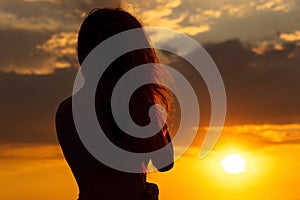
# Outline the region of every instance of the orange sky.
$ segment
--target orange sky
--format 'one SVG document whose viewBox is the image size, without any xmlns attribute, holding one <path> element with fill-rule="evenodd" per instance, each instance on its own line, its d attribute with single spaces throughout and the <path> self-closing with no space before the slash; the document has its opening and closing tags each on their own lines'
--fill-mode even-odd
<svg viewBox="0 0 300 200">
<path fill-rule="evenodd" d="M 157 183 L 160 188 L 160 199 L 214 199 L 218 200 L 251 199 L 297 199 L 300 195 L 298 188 L 300 181 L 299 163 L 300 148 L 300 144 L 288 141 L 286 136 L 282 136 L 281 139 L 274 140 L 273 135 L 265 133 L 272 131 L 275 137 L 277 132 L 282 135 L 299 134 L 300 130 L 300 125 L 295 124 L 282 126 L 275 125 L 255 126 L 248 125 L 243 128 L 235 127 L 225 127 L 224 131 L 215 149 L 204 159 L 198 159 L 199 149 L 196 144 L 192 147 L 180 158 L 176 161 L 175 166 L 171 171 L 164 173 L 150 173 L 147 180 Z M 2 199 L 75 199 L 78 193 L 78 190 L 74 179 L 62 155 L 58 145 L 20 145 L 18 146 L 3 146 L 1 150 L 0 171 L 0 175 L 2 192 Z M 221 167 L 220 162 L 222 158 L 231 153 L 239 153 L 246 159 L 247 163 L 246 169 L 244 173 L 234 175 L 226 173 Z M 265 138 L 264 142 L 257 142 L 257 136 Z M 249 129 L 256 129 L 257 133 L 249 134 Z"/>
</svg>

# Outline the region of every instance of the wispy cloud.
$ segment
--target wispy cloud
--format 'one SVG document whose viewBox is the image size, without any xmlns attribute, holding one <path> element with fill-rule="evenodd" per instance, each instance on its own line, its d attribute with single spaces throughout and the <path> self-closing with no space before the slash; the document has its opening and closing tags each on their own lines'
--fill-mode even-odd
<svg viewBox="0 0 300 200">
<path fill-rule="evenodd" d="M 44 41 L 39 44 L 37 44 L 30 49 L 33 52 L 24 52 L 24 55 L 15 55 L 15 57 L 11 62 L 3 63 L 0 68 L 1 71 L 8 72 L 14 72 L 20 74 L 35 74 L 42 75 L 49 74 L 53 73 L 56 69 L 72 67 L 78 66 L 77 61 L 76 53 L 77 33 L 73 32 L 60 32 L 54 34 L 50 36 L 48 40 Z M 19 48 L 18 43 L 16 47 L 12 46 L 11 48 Z M 14 59 L 18 56 L 20 59 Z M 20 60 L 24 60 L 21 62 Z"/>
<path fill-rule="evenodd" d="M 35 31 L 54 31 L 59 29 L 63 25 L 58 21 L 45 16 L 43 17 L 33 17 L 35 16 L 24 18 L 26 17 L 21 17 L 16 15 L 16 14 L 9 12 L 1 11 L 0 9 L 0 19 L 1 17 L 0 25 L 0 29 L 17 29 Z"/>
<path fill-rule="evenodd" d="M 294 0 L 265 0 L 263 1 L 258 1 L 257 6 L 256 4 L 256 9 L 259 10 L 268 10 L 276 12 L 287 12 L 291 10 L 293 6 L 294 2 Z"/>
<path fill-rule="evenodd" d="M 276 43 L 276 41 L 263 41 L 261 42 L 260 42 L 254 45 L 251 49 L 252 51 L 258 55 L 263 55 L 267 52 L 274 51 L 280 51 L 284 50 L 284 45 L 280 43 Z"/>
<path fill-rule="evenodd" d="M 10 145 L 6 144 L 8 145 L 2 145 L 0 148 L 0 159 L 27 159 L 31 160 L 40 159 L 59 159 L 63 158 L 62 152 L 59 146 L 57 145 L 24 145 L 26 144 L 20 145 Z"/>
<path fill-rule="evenodd" d="M 53 64 L 53 68 L 62 68 L 71 67 L 76 61 L 76 53 L 77 37 L 77 33 L 73 32 L 61 32 L 50 36 L 52 37 L 43 43 L 44 44 L 37 45 L 37 49 L 48 54 L 50 56 L 52 56 L 56 58 L 56 60 Z"/>
<path fill-rule="evenodd" d="M 257 11 L 264 11 L 279 12 L 283 12 L 285 13 L 291 11 L 294 5 L 294 0 L 251 0 L 253 1 L 249 1 L 241 3 L 230 4 L 226 4 L 220 7 L 220 11 L 221 9 L 225 15 L 226 14 L 230 16 L 242 17 L 247 14 L 251 14 L 252 15 Z"/>
<path fill-rule="evenodd" d="M 300 41 L 300 31 L 296 30 L 298 31 L 296 31 L 293 33 L 281 33 L 279 37 L 283 40 L 290 42 L 299 41 Z"/>
<path fill-rule="evenodd" d="M 208 23 L 203 23 L 202 24 L 203 20 L 199 21 L 195 20 L 201 18 L 201 16 L 206 18 L 211 17 L 219 17 L 219 12 L 211 10 L 200 11 L 198 16 L 191 17 L 186 13 L 182 13 L 178 15 L 173 11 L 181 6 L 181 0 L 171 1 L 173 0 L 157 0 L 155 5 L 148 5 L 148 7 L 144 7 L 141 9 L 136 9 L 136 13 L 141 16 L 141 20 L 145 26 L 153 26 L 167 28 L 171 29 L 192 35 L 195 35 L 204 32 L 209 31 L 210 27 Z M 133 2 L 129 3 L 129 10 L 134 10 L 135 6 Z M 176 17 L 173 16 L 175 13 Z M 138 8 L 140 7 L 135 7 Z"/>
<path fill-rule="evenodd" d="M 23 2 L 45 2 L 56 3 L 60 3 L 63 1 L 59 0 L 23 0 Z"/>
<path fill-rule="evenodd" d="M 7 72 L 11 71 L 22 74 L 47 74 L 52 73 L 55 69 L 70 67 L 76 64 L 74 37 L 86 12 L 95 7 L 102 7 L 122 5 L 127 10 L 133 13 L 140 19 L 145 26 L 156 26 L 168 28 L 194 36 L 200 40 L 206 42 L 224 41 L 233 38 L 238 38 L 242 41 L 251 42 L 253 52 L 260 55 L 272 50 L 280 51 L 284 45 L 280 43 L 269 45 L 265 45 L 260 37 L 264 38 L 273 36 L 275 31 L 279 31 L 283 33 L 279 36 L 284 42 L 298 41 L 300 33 L 290 29 L 286 22 L 291 10 L 298 9 L 294 6 L 294 0 L 274 0 L 268 1 L 264 0 L 240 1 L 204 1 L 161 0 L 149 1 L 143 0 L 139 1 L 133 0 L 114 1 L 104 0 L 100 2 L 96 0 L 82 1 L 77 0 L 70 3 L 68 1 L 56 0 L 26 0 L 19 2 L 15 0 L 11 0 L 10 3 L 5 1 L 1 2 L 0 17 L 0 31 L 25 31 L 32 34 L 38 33 L 44 36 L 43 42 L 32 37 L 31 39 L 32 43 L 36 43 L 30 49 L 27 47 L 22 56 L 14 55 L 14 59 L 7 60 L 6 63 L 0 63 L 0 70 Z M 19 41 L 18 44 L 14 44 L 15 39 L 12 37 L 11 42 L 10 53 L 18 52 L 19 45 L 28 41 Z M 268 22 L 274 15 L 278 16 L 282 16 L 277 25 Z M 45 38 L 46 34 L 52 36 Z M 62 46 L 64 41 L 67 46 Z M 13 6 L 13 10 L 8 8 Z M 267 22 L 269 26 L 264 26 Z M 283 28 L 278 30 L 278 26 Z M 290 53 L 290 58 L 294 55 Z M 2 50 L 6 51 L 7 47 Z M 19 37 L 19 40 L 24 37 Z"/>
<path fill-rule="evenodd" d="M 238 136 L 249 135 L 260 138 L 262 142 L 266 142 L 274 144 L 296 143 L 300 143 L 300 124 L 286 124 L 282 125 L 272 124 L 257 125 L 253 125 L 249 125 L 227 126 L 223 128 L 223 134 L 238 135 Z"/>
<path fill-rule="evenodd" d="M 232 17 L 236 17 L 240 18 L 244 16 L 248 11 L 249 13 L 249 9 L 251 8 L 251 6 L 249 7 L 249 5 L 252 5 L 253 4 L 249 4 L 245 3 L 245 4 L 236 5 L 230 4 L 225 5 L 220 8 L 221 11 L 222 9 L 222 13 L 225 14 L 226 14 Z"/>
</svg>

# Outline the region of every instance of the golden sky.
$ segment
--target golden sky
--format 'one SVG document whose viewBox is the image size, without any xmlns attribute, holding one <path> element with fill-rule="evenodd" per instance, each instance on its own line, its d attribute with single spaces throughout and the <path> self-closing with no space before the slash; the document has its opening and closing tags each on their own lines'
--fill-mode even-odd
<svg viewBox="0 0 300 200">
<path fill-rule="evenodd" d="M 177 57 L 160 54 L 162 62 L 180 69 L 183 74 L 189 77 L 200 100 L 201 118 L 199 132 L 191 148 L 180 158 L 176 161 L 174 169 L 165 173 L 151 173 L 148 178 L 160 186 L 160 200 L 179 199 L 232 200 L 262 199 L 287 200 L 300 199 L 300 160 L 300 28 L 299 21 L 300 0 L 212 0 L 208 1 L 190 0 L 129 0 L 125 1 L 95 0 L 84 1 L 76 0 L 0 0 L 0 111 L 0 177 L 1 199 L 9 200 L 44 199 L 76 199 L 78 192 L 75 181 L 64 159 L 56 138 L 54 123 L 55 112 L 59 102 L 71 94 L 73 81 L 78 69 L 76 54 L 76 42 L 77 32 L 86 12 L 94 8 L 120 5 L 132 13 L 146 26 L 155 26 L 168 28 L 187 34 L 203 45 L 217 65 L 224 81 L 227 94 L 228 107 L 225 125 L 221 136 L 215 148 L 205 159 L 199 159 L 199 150 L 207 128 L 210 115 L 210 100 L 205 86 L 183 60 Z M 230 174 L 224 171 L 220 163 L 223 158 L 232 153 L 240 154 L 246 161 L 245 172 L 238 174 Z"/>
</svg>

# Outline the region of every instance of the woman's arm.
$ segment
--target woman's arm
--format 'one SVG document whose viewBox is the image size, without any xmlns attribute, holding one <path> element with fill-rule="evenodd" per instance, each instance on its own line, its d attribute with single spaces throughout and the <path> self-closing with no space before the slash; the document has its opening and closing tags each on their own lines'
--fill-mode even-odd
<svg viewBox="0 0 300 200">
<path fill-rule="evenodd" d="M 151 158 L 153 165 L 159 170 L 157 171 L 163 172 L 167 171 L 173 168 L 174 164 L 174 154 L 173 147 L 170 135 L 167 129 L 166 129 L 162 131 L 163 133 L 159 135 L 159 140 L 164 142 L 164 144 L 162 148 L 160 149 L 160 153 L 156 156 Z M 157 167 L 163 164 L 166 166 L 162 167 Z M 168 145 L 167 147 L 165 146 Z M 166 164 L 168 165 L 165 165 Z"/>
</svg>

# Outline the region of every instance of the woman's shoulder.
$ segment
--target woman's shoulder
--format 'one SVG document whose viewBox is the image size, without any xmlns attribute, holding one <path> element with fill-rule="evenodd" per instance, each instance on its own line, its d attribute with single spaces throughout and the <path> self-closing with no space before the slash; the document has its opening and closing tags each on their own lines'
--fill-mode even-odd
<svg viewBox="0 0 300 200">
<path fill-rule="evenodd" d="M 59 105 L 56 112 L 56 117 L 57 117 L 63 114 L 67 111 L 71 111 L 70 110 L 72 107 L 72 97 L 67 97 L 69 98 L 64 99 Z"/>
<path fill-rule="evenodd" d="M 71 117 L 72 119 L 72 97 L 68 97 L 60 103 L 57 109 L 56 114 L 55 120 L 56 124 L 56 126 L 61 125 L 63 121 L 65 121 Z"/>
</svg>

